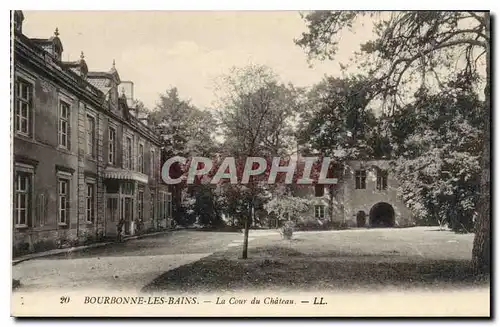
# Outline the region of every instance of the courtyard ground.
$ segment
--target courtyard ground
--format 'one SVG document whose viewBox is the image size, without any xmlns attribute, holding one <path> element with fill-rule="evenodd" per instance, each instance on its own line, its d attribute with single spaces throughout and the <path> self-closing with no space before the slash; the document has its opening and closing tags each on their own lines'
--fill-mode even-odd
<svg viewBox="0 0 500 327">
<path fill-rule="evenodd" d="M 222 233 L 212 232 L 177 231 L 169 233 L 78 251 L 38 258 L 22 262 L 12 267 L 12 278 L 20 281 L 21 285 L 16 289 L 22 292 L 34 292 L 50 290 L 89 289 L 120 291 L 138 291 L 148 283 L 164 272 L 198 260 L 214 252 L 222 249 L 235 240 L 240 239 L 242 234 L 226 232 Z"/>
<path fill-rule="evenodd" d="M 489 288 L 489 276 L 474 277 L 471 273 L 470 264 L 473 234 L 457 234 L 431 227 L 417 227 L 401 229 L 364 229 L 337 231 L 307 232 L 297 232 L 291 241 L 283 240 L 277 231 L 251 231 L 248 259 L 241 259 L 241 239 L 231 244 L 226 248 L 196 261 L 165 272 L 143 288 L 143 292 L 217 292 L 247 290 L 284 291 L 289 290 L 348 290 L 411 289 L 415 288 L 431 290 L 452 288 Z"/>
</svg>

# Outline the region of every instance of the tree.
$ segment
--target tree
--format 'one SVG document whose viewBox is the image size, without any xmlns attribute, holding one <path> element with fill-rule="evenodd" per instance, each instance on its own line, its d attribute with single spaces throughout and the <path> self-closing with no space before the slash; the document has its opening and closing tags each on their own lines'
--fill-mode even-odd
<svg viewBox="0 0 500 327">
<path fill-rule="evenodd" d="M 427 11 L 380 13 L 348 11 L 337 12 L 319 11 L 303 15 L 309 29 L 295 43 L 307 50 L 309 58 L 333 59 L 338 49 L 338 39 L 341 31 L 351 28 L 358 18 L 365 16 L 374 17 L 374 40 L 362 45 L 360 54 L 366 58 L 360 65 L 373 80 L 381 100 L 388 113 L 392 113 L 400 108 L 402 102 L 410 102 L 406 95 L 409 87 L 415 86 L 418 81 L 422 84 L 430 83 L 439 84 L 444 74 L 460 71 L 465 75 L 474 76 L 483 75 L 485 105 L 482 113 L 484 120 L 484 142 L 482 150 L 480 194 L 472 255 L 472 265 L 475 273 L 488 272 L 490 264 L 490 95 L 490 12 L 479 13 L 475 12 L 447 12 Z M 456 64 L 459 59 L 460 65 Z"/>
<path fill-rule="evenodd" d="M 378 157 L 389 156 L 388 141 L 384 142 L 383 134 L 378 132 L 379 123 L 372 110 L 368 107 L 373 91 L 370 84 L 370 80 L 362 76 L 351 76 L 342 78 L 326 77 L 319 83 L 313 86 L 307 95 L 306 108 L 301 115 L 298 138 L 303 153 L 314 154 L 320 154 L 337 159 L 329 177 L 336 177 L 340 183 L 342 181 L 347 161 Z M 334 185 L 328 186 L 329 194 L 329 212 L 330 220 L 333 221 L 335 199 L 339 198 L 339 188 Z"/>
<path fill-rule="evenodd" d="M 395 173 L 400 184 L 404 200 L 410 209 L 412 209 L 420 223 L 433 225 L 437 223 L 442 226 L 446 223 L 455 231 L 471 231 L 479 197 L 480 157 L 481 153 L 483 122 L 479 115 L 484 104 L 470 88 L 470 81 L 458 79 L 450 85 L 451 89 L 445 89 L 438 95 L 430 95 L 424 88 L 417 93 L 415 102 L 404 107 L 394 115 L 391 129 L 396 157 Z"/>
<path fill-rule="evenodd" d="M 162 161 L 175 156 L 180 156 L 188 158 L 194 156 L 211 156 L 216 150 L 216 144 L 213 138 L 213 131 L 216 124 L 211 112 L 199 110 L 188 101 L 181 99 L 176 88 L 171 88 L 161 95 L 158 103 L 154 111 L 150 113 L 149 119 L 153 126 L 159 133 L 163 141 L 163 156 Z M 183 194 L 188 196 L 193 192 L 182 192 L 187 190 L 187 185 L 183 184 L 171 185 L 173 205 L 173 212 L 174 218 L 179 224 L 183 225 L 191 223 L 186 211 L 191 208 L 187 205 L 183 205 L 191 202 L 187 199 L 183 199 Z M 173 169 L 180 171 L 180 167 L 176 164 Z M 206 205 L 199 202 L 200 206 Z"/>
<path fill-rule="evenodd" d="M 160 96 L 160 100 L 155 109 L 151 114 L 150 118 L 153 124 L 159 132 L 164 142 L 164 149 L 168 157 L 175 156 L 207 156 L 214 152 L 215 143 L 213 140 L 213 131 L 216 124 L 212 114 L 208 111 L 203 111 L 195 107 L 188 101 L 181 99 L 176 88 L 171 88 Z"/>
<path fill-rule="evenodd" d="M 274 214 L 278 220 L 290 220 L 296 222 L 299 220 L 299 216 L 308 210 L 309 210 L 313 203 L 310 199 L 305 199 L 300 197 L 296 197 L 289 195 L 284 195 L 275 197 L 265 204 L 264 207 L 268 214 Z"/>
<path fill-rule="evenodd" d="M 290 126 L 297 103 L 293 87 L 279 83 L 277 77 L 267 66 L 251 65 L 243 68 L 234 68 L 230 74 L 223 76 L 219 91 L 220 107 L 218 118 L 224 139 L 225 154 L 235 156 L 244 163 L 248 157 L 267 157 L 280 155 L 292 150 L 290 146 L 290 138 L 293 138 L 293 131 Z M 246 212 L 242 214 L 244 221 L 244 239 L 242 253 L 242 258 L 246 259 L 248 255 L 248 236 L 257 198 L 265 193 L 264 189 L 271 187 L 257 178 L 252 178 L 247 185 L 230 186 L 237 189 L 236 193 L 243 199 Z"/>
<path fill-rule="evenodd" d="M 134 101 L 133 99 L 132 108 L 134 108 L 140 114 L 144 114 L 148 115 L 151 111 L 147 108 L 141 100 L 135 99 Z"/>
<path fill-rule="evenodd" d="M 375 130 L 377 122 L 374 112 L 367 107 L 371 99 L 370 81 L 360 76 L 354 76 L 349 78 L 340 78 L 328 77 L 313 87 L 307 95 L 306 109 L 301 115 L 299 131 L 299 143 L 303 146 L 323 154 L 343 160 L 351 160 L 375 156 L 374 150 L 370 146 L 376 136 Z"/>
</svg>

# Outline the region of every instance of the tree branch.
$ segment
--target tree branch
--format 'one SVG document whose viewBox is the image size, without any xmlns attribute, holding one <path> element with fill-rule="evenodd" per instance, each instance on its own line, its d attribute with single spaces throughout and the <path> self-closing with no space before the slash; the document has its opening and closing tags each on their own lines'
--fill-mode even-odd
<svg viewBox="0 0 500 327">
<path fill-rule="evenodd" d="M 468 12 L 471 16 L 477 20 L 481 25 L 482 26 L 484 27 L 485 26 L 485 22 L 484 18 L 483 18 L 475 13 L 476 12 Z"/>
</svg>

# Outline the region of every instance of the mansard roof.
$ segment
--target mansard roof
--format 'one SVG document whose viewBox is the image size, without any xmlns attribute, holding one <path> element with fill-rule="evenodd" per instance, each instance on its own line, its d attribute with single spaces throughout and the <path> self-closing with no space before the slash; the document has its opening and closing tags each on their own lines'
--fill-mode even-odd
<svg viewBox="0 0 500 327">
<path fill-rule="evenodd" d="M 54 33 L 54 35 L 47 39 L 43 38 L 31 38 L 30 40 L 42 48 L 47 52 L 54 56 L 60 57 L 64 49 L 61 41 L 59 37 L 59 32 L 57 27 Z"/>
<path fill-rule="evenodd" d="M 141 133 L 145 137 L 150 139 L 154 142 L 159 145 L 160 141 L 159 135 L 152 129 L 147 127 L 137 119 L 125 119 L 106 109 L 105 102 L 105 94 L 108 93 L 103 91 L 107 84 L 111 88 L 111 81 L 121 82 L 116 69 L 112 69 L 108 72 L 87 72 L 87 79 L 81 74 L 74 71 L 88 67 L 83 59 L 73 62 L 62 62 L 56 58 L 53 52 L 45 50 L 43 45 L 57 43 L 56 38 L 48 39 L 31 39 L 27 37 L 19 31 L 15 31 L 15 40 L 14 47 L 16 63 L 29 63 L 29 67 L 33 67 L 46 77 L 51 79 L 56 83 L 60 83 L 64 85 L 76 95 L 80 96 L 91 105 L 95 106 L 99 108 L 115 119 L 129 125 Z M 122 108 L 128 112 L 127 99 L 122 99 Z"/>
<path fill-rule="evenodd" d="M 106 81 L 105 83 L 104 80 L 109 80 L 114 81 L 115 84 L 118 85 L 122 82 L 119 75 L 115 67 L 115 60 L 113 60 L 112 68 L 107 72 L 89 72 L 87 76 L 88 76 L 89 79 L 93 79 L 96 80 L 96 84 L 98 85 L 102 85 L 102 87 L 107 87 L 112 85 L 106 85 Z"/>
<path fill-rule="evenodd" d="M 86 78 L 88 71 L 88 67 L 84 59 L 84 56 L 82 51 L 80 58 L 80 60 L 76 61 L 62 62 L 62 65 L 77 74 L 83 77 L 84 78 Z"/>
<path fill-rule="evenodd" d="M 92 85 L 97 88 L 106 95 L 108 92 L 111 88 L 111 82 L 112 78 L 108 76 L 104 75 L 99 75 L 98 73 L 94 72 L 88 72 L 87 77 L 87 81 Z"/>
</svg>

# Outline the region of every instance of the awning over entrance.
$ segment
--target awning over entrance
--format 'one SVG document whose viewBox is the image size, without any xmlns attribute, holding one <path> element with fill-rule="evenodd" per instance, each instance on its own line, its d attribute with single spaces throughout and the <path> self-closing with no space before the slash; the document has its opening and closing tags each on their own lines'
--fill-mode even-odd
<svg viewBox="0 0 500 327">
<path fill-rule="evenodd" d="M 109 167 L 104 170 L 104 178 L 122 180 L 131 180 L 140 182 L 146 184 L 148 183 L 148 176 L 142 173 L 137 172 L 123 169 L 120 169 Z"/>
</svg>

